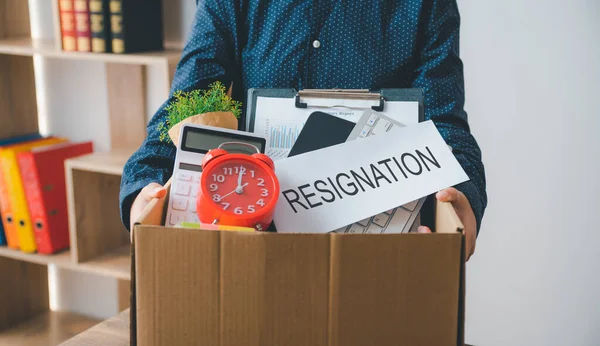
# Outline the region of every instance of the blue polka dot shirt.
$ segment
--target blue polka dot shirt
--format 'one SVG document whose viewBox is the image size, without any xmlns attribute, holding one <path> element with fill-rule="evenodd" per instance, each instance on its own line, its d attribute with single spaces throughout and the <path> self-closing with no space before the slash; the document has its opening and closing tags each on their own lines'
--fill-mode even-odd
<svg viewBox="0 0 600 346">
<path fill-rule="evenodd" d="M 206 88 L 211 83 L 218 80 L 228 86 L 233 84 L 233 98 L 245 102 L 247 88 L 349 89 L 422 88 L 425 96 L 425 117 L 433 120 L 471 180 L 456 187 L 466 195 L 476 216 L 478 233 L 487 201 L 484 170 L 479 146 L 470 131 L 464 105 L 463 65 L 459 55 L 459 36 L 460 18 L 456 0 L 381 0 L 369 1 L 299 0 L 295 1 L 247 0 L 198 0 L 193 26 L 174 76 L 171 92 Z M 129 214 L 132 202 L 142 188 L 153 181 L 163 185 L 172 175 L 176 150 L 173 144 L 160 141 L 157 126 L 165 121 L 165 106 L 172 101 L 172 96 L 162 106 L 147 125 L 148 137 L 124 166 L 120 194 L 121 221 L 129 229 Z M 245 114 L 241 114 L 240 130 L 245 122 Z"/>
</svg>

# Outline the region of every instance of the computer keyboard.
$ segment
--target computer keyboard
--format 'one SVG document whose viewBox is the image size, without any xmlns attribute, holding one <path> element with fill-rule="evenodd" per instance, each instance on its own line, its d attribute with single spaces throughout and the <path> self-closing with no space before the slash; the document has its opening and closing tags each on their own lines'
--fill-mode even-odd
<svg viewBox="0 0 600 346">
<path fill-rule="evenodd" d="M 346 226 L 334 231 L 336 233 L 365 233 L 369 234 L 392 233 L 405 233 L 410 231 L 415 221 L 419 214 L 425 198 L 411 202 L 394 209 L 389 210 Z M 405 125 L 387 116 L 368 109 L 360 118 L 347 140 L 348 141 L 364 138 L 379 134 L 385 133 L 405 126 Z"/>
</svg>

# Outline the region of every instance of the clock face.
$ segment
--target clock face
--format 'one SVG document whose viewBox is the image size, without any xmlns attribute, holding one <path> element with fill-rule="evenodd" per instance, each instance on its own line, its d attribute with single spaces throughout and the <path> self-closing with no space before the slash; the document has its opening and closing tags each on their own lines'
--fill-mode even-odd
<svg viewBox="0 0 600 346">
<path fill-rule="evenodd" d="M 208 171 L 204 170 L 203 175 L 207 174 L 205 186 L 205 190 L 216 205 L 226 211 L 240 216 L 253 214 L 261 211 L 274 197 L 274 187 L 272 179 L 266 170 L 254 162 L 234 159 L 213 165 Z"/>
</svg>

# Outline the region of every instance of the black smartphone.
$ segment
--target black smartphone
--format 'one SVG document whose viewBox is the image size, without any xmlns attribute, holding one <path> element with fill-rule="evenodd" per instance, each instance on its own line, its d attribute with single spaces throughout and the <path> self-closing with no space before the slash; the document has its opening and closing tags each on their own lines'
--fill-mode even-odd
<svg viewBox="0 0 600 346">
<path fill-rule="evenodd" d="M 356 124 L 352 122 L 324 112 L 317 111 L 310 114 L 290 152 L 289 157 L 335 145 L 345 143 L 354 128 Z"/>
</svg>

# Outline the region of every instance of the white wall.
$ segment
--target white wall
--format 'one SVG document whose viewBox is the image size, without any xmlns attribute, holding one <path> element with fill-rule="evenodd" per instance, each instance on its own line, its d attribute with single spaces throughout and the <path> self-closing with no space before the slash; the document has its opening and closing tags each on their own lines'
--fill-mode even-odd
<svg viewBox="0 0 600 346">
<path fill-rule="evenodd" d="M 458 0 L 462 18 L 461 54 L 465 63 L 467 106 L 473 130 L 482 148 L 487 171 L 489 204 L 474 256 L 468 264 L 466 333 L 468 342 L 485 346 L 526 345 L 600 345 L 600 233 L 597 228 L 600 190 L 600 2 L 596 0 L 508 0 L 498 1 Z"/>
</svg>

